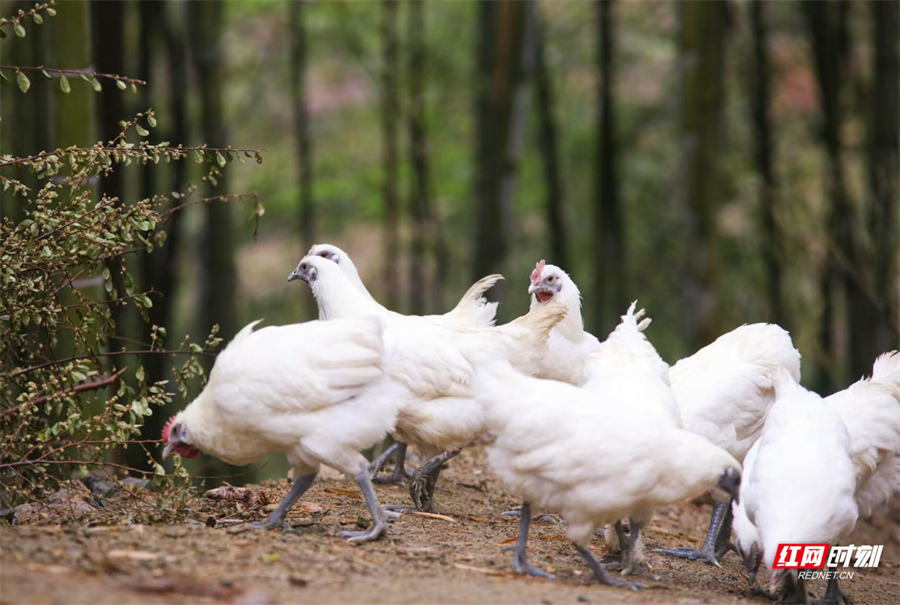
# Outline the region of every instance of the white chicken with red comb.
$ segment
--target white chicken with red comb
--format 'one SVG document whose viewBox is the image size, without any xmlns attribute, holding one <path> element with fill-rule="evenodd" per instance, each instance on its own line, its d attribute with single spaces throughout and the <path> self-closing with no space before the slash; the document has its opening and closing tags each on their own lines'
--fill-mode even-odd
<svg viewBox="0 0 900 605">
<path fill-rule="evenodd" d="M 800 380 L 800 356 L 786 331 L 774 324 L 754 324 L 742 326 L 722 336 L 693 355 L 681 360 L 669 369 L 669 380 L 677 402 L 685 429 L 703 436 L 741 461 L 759 437 L 768 411 L 775 399 L 774 377 L 781 367 L 796 380 Z M 570 277 L 559 268 L 541 261 L 531 275 L 531 308 L 557 300 L 564 300 L 570 312 L 551 334 L 548 345 L 549 353 L 542 365 L 542 377 L 561 380 L 580 387 L 590 380 L 592 370 L 586 363 L 588 356 L 600 344 L 596 338 L 584 330 L 581 314 L 581 298 L 577 287 Z M 701 548 L 680 548 L 661 551 L 666 554 L 715 564 L 728 547 L 731 524 L 730 506 L 724 503 L 715 505 L 707 536 Z M 617 549 L 616 540 L 611 540 L 613 550 Z"/>
<path fill-rule="evenodd" d="M 202 451 L 235 465 L 246 465 L 272 453 L 284 453 L 293 467 L 293 483 L 289 493 L 268 519 L 254 526 L 263 529 L 281 528 L 290 509 L 311 485 L 322 463 L 336 469 L 359 482 L 374 521 L 368 531 L 343 533 L 354 542 L 377 539 L 386 529 L 386 516 L 377 499 L 369 477 L 366 458 L 359 452 L 383 439 L 395 426 L 399 399 L 393 382 L 384 379 L 384 359 L 383 324 L 375 317 L 252 329 L 259 322 L 253 322 L 242 329 L 216 360 L 208 382 L 199 396 L 166 423 L 162 436 L 165 445 L 164 458 L 173 453 L 193 459 Z"/>
</svg>

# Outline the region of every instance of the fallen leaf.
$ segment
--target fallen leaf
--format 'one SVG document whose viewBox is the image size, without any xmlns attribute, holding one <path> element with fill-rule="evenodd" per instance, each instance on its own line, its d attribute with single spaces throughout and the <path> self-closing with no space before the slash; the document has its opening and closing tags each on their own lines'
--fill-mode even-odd
<svg viewBox="0 0 900 605">
<path fill-rule="evenodd" d="M 472 566 L 459 563 L 454 563 L 454 567 L 459 569 L 497 576 L 515 577 L 517 574 L 508 571 L 495 569 Z"/>
<path fill-rule="evenodd" d="M 297 508 L 305 512 L 312 513 L 316 513 L 321 512 L 326 509 L 320 505 L 316 504 L 312 502 L 304 501 L 305 502 L 300 502 Z"/>
<path fill-rule="evenodd" d="M 444 515 L 424 512 L 418 511 L 404 511 L 404 514 L 413 514 L 413 515 L 432 519 L 441 520 L 452 523 L 458 523 L 454 518 Z"/>
<path fill-rule="evenodd" d="M 491 524 L 495 523 L 495 521 L 491 519 L 486 518 L 472 515 L 473 516 L 468 516 L 470 520 L 482 523 L 487 523 Z"/>
<path fill-rule="evenodd" d="M 119 550 L 112 550 L 106 553 L 107 558 L 126 558 L 135 561 L 149 561 L 158 559 L 161 555 L 155 552 L 148 551 L 130 550 L 123 549 Z"/>
<path fill-rule="evenodd" d="M 358 493 L 343 489 L 339 488 L 331 487 L 325 487 L 323 491 L 330 493 L 341 495 L 359 500 L 363 497 Z"/>
</svg>

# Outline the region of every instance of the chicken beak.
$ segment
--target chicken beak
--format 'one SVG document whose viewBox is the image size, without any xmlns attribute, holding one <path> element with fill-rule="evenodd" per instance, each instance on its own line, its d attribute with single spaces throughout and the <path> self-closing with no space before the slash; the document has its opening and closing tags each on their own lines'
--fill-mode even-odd
<svg viewBox="0 0 900 605">
<path fill-rule="evenodd" d="M 162 454 L 162 459 L 164 460 L 170 456 L 174 449 L 174 445 L 172 443 L 168 443 L 165 447 Z"/>
<path fill-rule="evenodd" d="M 290 282 L 299 279 L 303 279 L 296 269 L 290 273 L 287 281 Z"/>
<path fill-rule="evenodd" d="M 532 294 L 541 288 L 540 284 L 536 284 L 532 283 L 528 289 L 528 294 Z"/>
</svg>

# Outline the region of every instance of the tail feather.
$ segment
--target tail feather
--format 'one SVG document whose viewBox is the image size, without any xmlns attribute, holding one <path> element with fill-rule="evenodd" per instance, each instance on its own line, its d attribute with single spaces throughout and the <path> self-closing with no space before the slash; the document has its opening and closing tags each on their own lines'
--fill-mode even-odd
<svg viewBox="0 0 900 605">
<path fill-rule="evenodd" d="M 900 351 L 891 351 L 883 354 L 876 359 L 873 366 L 872 381 L 884 384 L 890 385 L 896 388 L 900 388 Z"/>
<path fill-rule="evenodd" d="M 505 278 L 499 274 L 492 274 L 481 279 L 472 285 L 460 300 L 454 309 L 445 314 L 458 317 L 465 323 L 474 326 L 494 326 L 498 303 L 486 301 L 483 296 L 485 292 L 491 288 L 500 280 Z"/>
<path fill-rule="evenodd" d="M 233 339 L 228 343 L 228 346 L 234 345 L 239 343 L 253 332 L 255 327 L 264 320 L 263 319 L 259 319 L 249 323 L 237 333 Z"/>
</svg>

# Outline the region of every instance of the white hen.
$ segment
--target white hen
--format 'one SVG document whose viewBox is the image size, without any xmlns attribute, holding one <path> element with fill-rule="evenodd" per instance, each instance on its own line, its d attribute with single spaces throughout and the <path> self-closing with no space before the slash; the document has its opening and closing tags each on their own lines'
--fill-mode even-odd
<svg viewBox="0 0 900 605">
<path fill-rule="evenodd" d="M 722 336 L 693 355 L 681 360 L 669 369 L 669 379 L 677 401 L 684 427 L 711 440 L 741 461 L 758 437 L 774 397 L 772 378 L 779 367 L 783 367 L 798 381 L 800 376 L 800 354 L 793 346 L 790 335 L 776 324 L 754 324 L 740 327 Z M 554 300 L 564 301 L 569 309 L 566 319 L 551 333 L 549 344 L 550 354 L 543 364 L 541 376 L 565 381 L 578 386 L 585 384 L 596 369 L 586 365 L 587 355 L 599 345 L 597 338 L 584 331 L 580 310 L 581 306 L 579 289 L 563 270 L 540 261 L 531 276 L 532 307 Z M 715 506 L 705 542 L 700 549 L 682 548 L 661 551 L 667 554 L 717 564 L 716 553 L 722 554 L 727 547 L 731 520 L 728 505 Z M 615 549 L 616 541 L 611 539 L 611 546 Z"/>
<path fill-rule="evenodd" d="M 502 275 L 496 274 L 485 277 L 473 284 L 460 300 L 454 309 L 442 315 L 434 315 L 424 316 L 439 325 L 452 328 L 461 327 L 469 327 L 490 326 L 494 325 L 498 302 L 487 302 L 483 295 L 499 281 L 503 279 Z M 347 253 L 336 246 L 329 244 L 314 244 L 306 256 L 318 256 L 332 261 L 339 265 L 354 287 L 383 309 L 388 311 L 374 299 L 364 284 L 355 265 Z M 327 319 L 322 317 L 320 307 L 320 319 Z"/>
<path fill-rule="evenodd" d="M 374 521 L 370 531 L 344 533 L 355 542 L 378 538 L 386 529 L 386 519 L 373 490 L 364 458 L 359 452 L 381 440 L 393 428 L 399 410 L 395 384 L 384 378 L 383 324 L 374 317 L 327 322 L 313 322 L 277 327 L 266 327 L 253 332 L 256 321 L 246 326 L 217 358 L 208 383 L 199 396 L 167 423 L 162 436 L 166 446 L 163 457 L 174 451 L 186 457 L 195 457 L 202 451 L 235 465 L 246 465 L 270 453 L 284 453 L 294 468 L 293 483 L 289 494 L 267 520 L 256 527 L 272 529 L 282 527 L 287 512 L 312 483 L 322 463 L 355 478 L 364 493 Z"/>
<path fill-rule="evenodd" d="M 554 300 L 562 301 L 568 309 L 567 315 L 552 332 L 548 344 L 548 354 L 542 363 L 540 377 L 563 381 L 581 387 L 590 377 L 586 363 L 587 357 L 599 344 L 598 338 L 584 330 L 584 325 L 581 313 L 581 297 L 579 289 L 567 273 L 555 265 L 548 265 L 542 259 L 530 276 L 531 282 L 528 292 L 531 296 L 531 309 Z"/>
<path fill-rule="evenodd" d="M 880 356 L 874 364 L 872 378 L 863 378 L 844 390 L 829 396 L 823 404 L 840 418 L 847 430 L 850 440 L 849 454 L 855 473 L 854 498 L 861 517 L 870 515 L 873 507 L 886 503 L 900 487 L 900 353 L 892 352 Z M 763 554 L 763 543 L 756 527 L 750 519 L 745 507 L 754 499 L 745 499 L 734 507 L 734 524 L 736 548 L 741 555 L 751 580 L 755 579 Z M 750 451 L 744 461 L 744 482 L 757 481 L 753 467 L 762 439 Z M 828 590 L 832 597 L 839 597 L 839 588 L 836 583 L 830 583 Z M 748 486 L 749 491 L 758 488 Z"/>
<path fill-rule="evenodd" d="M 503 326 L 452 330 L 434 324 L 428 318 L 403 315 L 387 312 L 360 293 L 336 264 L 320 257 L 304 257 L 295 273 L 309 284 L 326 317 L 334 318 L 376 315 L 385 321 L 385 342 L 391 361 L 385 373 L 403 388 L 400 397 L 400 409 L 394 434 L 399 441 L 416 445 L 431 459 L 416 471 L 410 484 L 410 494 L 417 508 L 431 510 L 434 485 L 442 463 L 456 455 L 460 449 L 485 430 L 483 410 L 476 399 L 475 380 L 487 364 L 504 359 L 525 374 L 537 374 L 549 333 L 566 313 L 564 305 L 547 305 Z"/>
<path fill-rule="evenodd" d="M 602 583 L 622 586 L 625 581 L 614 578 L 593 558 L 588 546 L 596 528 L 634 514 L 690 497 L 720 486 L 735 494 L 739 483 L 739 463 L 725 451 L 693 433 L 646 420 L 641 415 L 628 411 L 633 399 L 619 388 L 585 390 L 562 382 L 525 377 L 508 367 L 484 373 L 477 392 L 485 404 L 489 428 L 499 436 L 489 452 L 489 463 L 506 485 L 523 499 L 519 541 L 515 549 L 515 566 L 519 572 L 548 575 L 528 564 L 525 551 L 531 506 L 559 513 L 567 524 L 567 535 Z M 600 398 L 610 400 L 602 409 L 597 403 Z"/>
<path fill-rule="evenodd" d="M 638 323 L 644 311 L 635 312 L 636 301 L 630 307 L 613 332 L 589 354 L 585 364 L 590 378 L 582 388 L 592 396 L 598 409 L 614 415 L 631 414 L 637 421 L 669 428 L 682 428 L 681 414 L 669 381 L 669 368 L 643 333 L 651 321 L 648 317 Z M 623 575 L 631 574 L 643 565 L 643 544 L 639 532 L 650 520 L 654 512 L 652 508 L 635 507 L 629 518 L 629 537 L 625 542 L 622 524 L 617 521 L 614 527 L 606 528 L 605 539 L 610 549 L 616 551 L 624 548 L 622 567 Z M 620 410 L 615 408 L 627 401 L 627 408 Z M 607 397 L 609 392 L 616 393 L 616 397 Z"/>
<path fill-rule="evenodd" d="M 498 303 L 486 301 L 483 294 L 504 277 L 496 273 L 483 278 L 471 286 L 454 309 L 442 315 L 421 316 L 432 323 L 450 328 L 494 326 Z M 386 315 L 394 314 L 375 300 L 364 284 L 354 263 L 348 254 L 336 246 L 329 244 L 314 244 L 306 255 L 325 258 L 337 264 L 342 270 L 352 285 L 376 305 Z M 370 464 L 370 471 L 374 477 L 391 458 L 397 457 L 392 477 L 382 482 L 401 483 L 406 475 L 405 467 L 406 443 L 396 442 Z M 328 319 L 323 306 L 319 305 L 319 319 Z M 288 280 L 297 279 L 296 271 L 290 274 Z"/>
<path fill-rule="evenodd" d="M 855 497 L 857 478 L 850 435 L 840 416 L 816 394 L 801 386 L 782 368 L 775 377 L 776 401 L 770 410 L 756 450 L 741 486 L 741 499 L 747 519 L 755 529 L 762 560 L 770 571 L 770 590 L 774 591 L 782 582 L 787 582 L 786 598 L 806 602 L 806 592 L 803 580 L 790 575 L 789 570 L 773 569 L 773 564 L 779 544 L 836 544 L 842 541 L 854 527 L 858 516 L 858 509 Z M 738 540 L 744 550 L 753 540 L 753 536 L 738 535 Z M 829 592 L 835 589 L 829 584 Z"/>
</svg>

